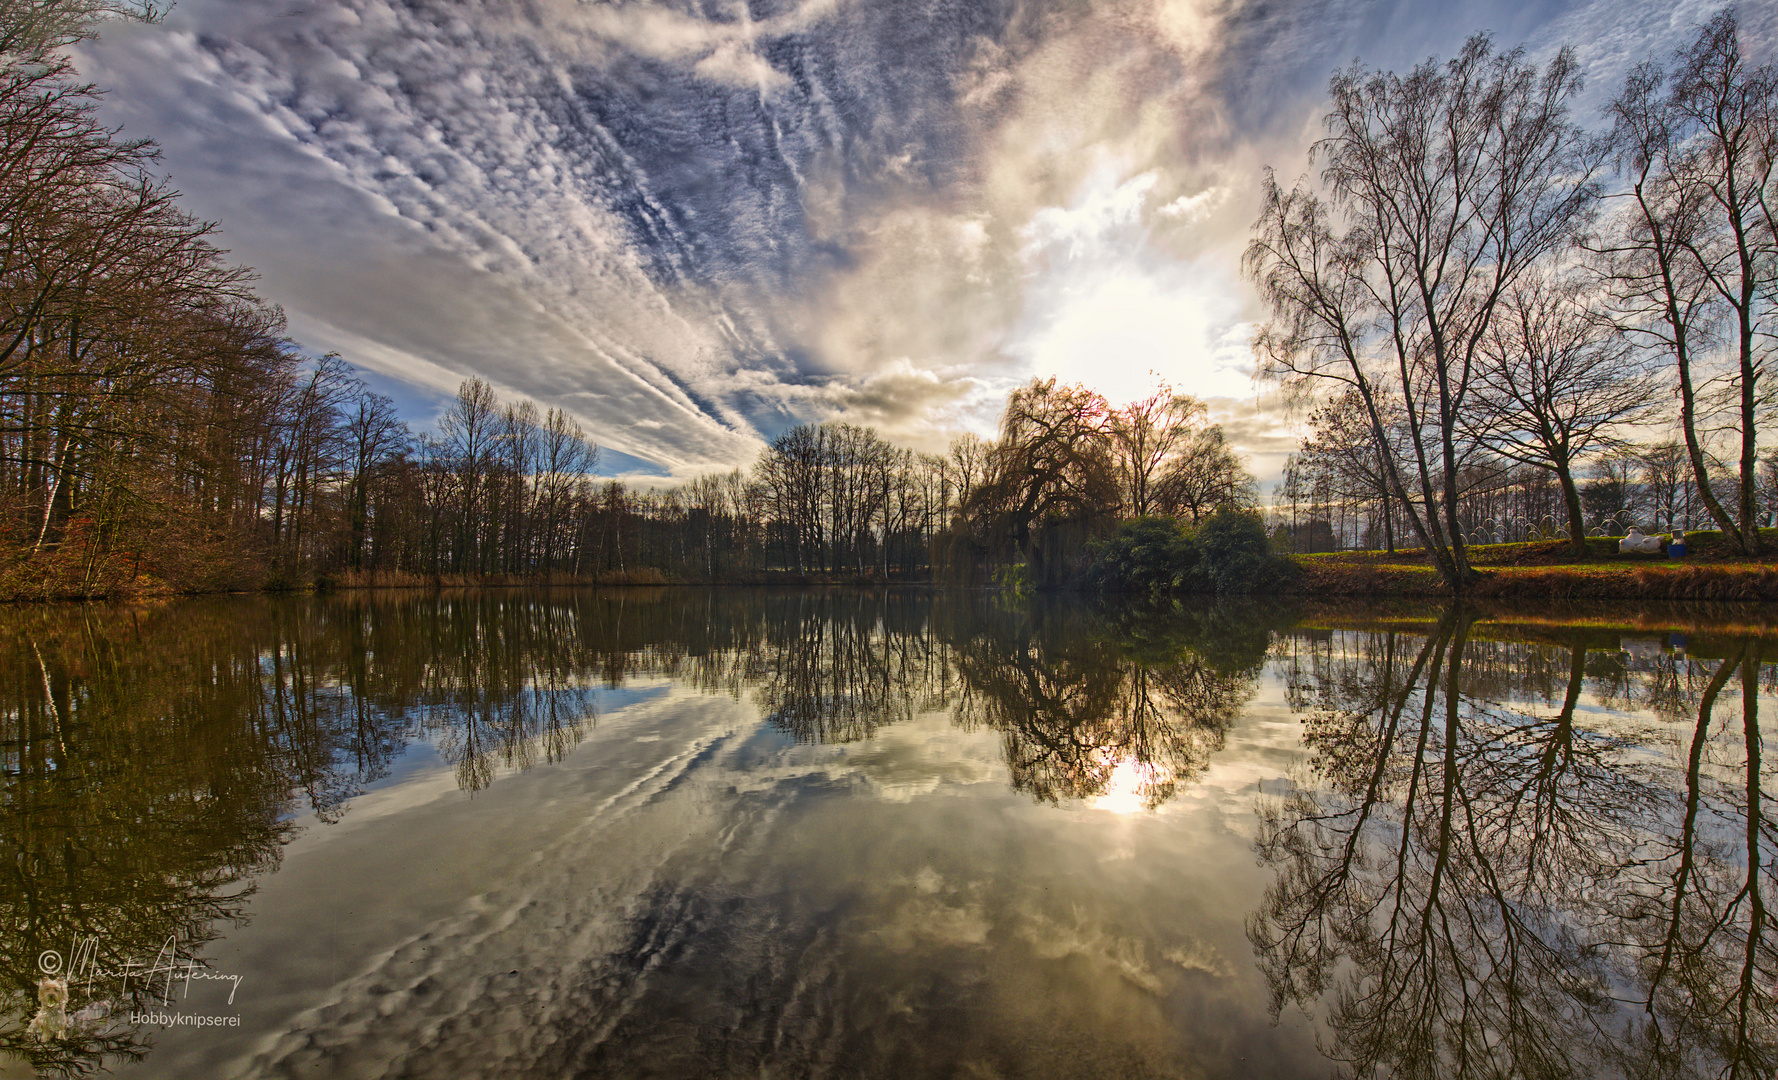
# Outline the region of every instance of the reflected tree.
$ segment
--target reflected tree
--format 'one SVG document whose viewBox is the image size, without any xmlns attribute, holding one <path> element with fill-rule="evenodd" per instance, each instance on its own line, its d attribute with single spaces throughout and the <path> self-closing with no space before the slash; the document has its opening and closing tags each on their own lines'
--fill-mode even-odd
<svg viewBox="0 0 1778 1080">
<path fill-rule="evenodd" d="M 138 1058 L 148 1046 L 141 1032 L 122 1022 L 119 1014 L 150 999 L 150 990 L 81 978 L 87 966 L 115 972 L 131 961 L 148 962 L 172 939 L 178 961 L 191 960 L 222 924 L 242 918 L 255 876 L 277 864 L 299 778 L 278 752 L 278 718 L 260 708 L 261 673 L 254 654 L 230 647 L 218 627 L 193 618 L 175 648 L 142 649 L 137 635 L 155 629 L 153 619 L 53 610 L 18 614 L 0 628 L 0 748 L 6 775 L 0 812 L 0 912 L 0 1050 L 45 1072 L 84 1072 L 108 1057 Z M 47 1001 L 49 975 L 62 975 L 71 1023 L 32 1030 L 28 1024 Z M 48 950 L 65 957 L 66 967 L 39 963 Z"/>
<path fill-rule="evenodd" d="M 949 668 L 924 616 L 930 607 L 904 596 L 878 597 L 855 593 L 829 593 L 802 598 L 792 618 L 776 623 L 765 662 L 760 664 L 757 694 L 770 722 L 800 742 L 848 743 L 873 736 L 879 728 L 908 719 L 918 710 L 942 706 L 948 697 Z"/>
<path fill-rule="evenodd" d="M 1391 631 L 1332 634 L 1289 655 L 1292 702 L 1306 713 L 1312 771 L 1285 796 L 1264 801 L 1258 851 L 1279 873 L 1248 929 L 1277 1007 L 1324 1009 L 1334 1057 L 1354 1076 L 1769 1076 L 1775 1064 L 1772 916 L 1766 908 L 1774 843 L 1757 711 L 1760 643 L 1734 640 L 1720 660 L 1666 656 L 1642 670 L 1590 660 L 1584 630 L 1553 640 L 1479 641 L 1472 614 L 1453 609 L 1424 635 Z M 1678 688 L 1691 687 L 1691 724 L 1681 727 L 1589 706 L 1588 682 L 1597 694 L 1622 694 L 1635 682 L 1644 701 L 1672 704 Z M 1740 724 L 1714 721 L 1740 676 Z M 1549 678 L 1559 658 L 1566 677 Z"/>
<path fill-rule="evenodd" d="M 956 716 L 966 726 L 984 726 L 1000 732 L 1014 787 L 1047 802 L 1115 793 L 1136 795 L 1146 807 L 1158 806 L 1202 772 L 1255 687 L 1268 636 L 1261 629 L 1258 650 L 1243 656 L 1215 655 L 1204 628 L 1171 609 L 1126 615 L 1118 624 L 1074 606 L 1044 604 L 1028 612 L 950 629 L 963 686 Z"/>
<path fill-rule="evenodd" d="M 132 963 L 203 963 L 204 946 L 247 915 L 257 878 L 275 869 L 304 809 L 324 823 L 339 819 L 352 797 L 388 774 L 394 759 L 415 736 L 431 736 L 455 763 L 465 788 L 484 785 L 498 763 L 520 767 L 566 754 L 589 719 L 597 654 L 575 630 L 573 609 L 521 604 L 502 609 L 429 600 L 404 603 L 299 602 L 242 607 L 212 601 L 141 609 L 61 608 L 14 610 L 0 620 L 0 860 L 0 1051 L 50 1073 L 81 1073 L 147 1052 L 148 1036 L 125 1017 L 154 998 L 151 987 L 114 977 Z M 46 951 L 60 955 L 64 967 L 39 964 Z"/>
<path fill-rule="evenodd" d="M 1651 843 L 1645 857 L 1624 867 L 1632 885 L 1618 912 L 1635 951 L 1644 1019 L 1627 1051 L 1630 1067 L 1642 1075 L 1764 1077 L 1778 1073 L 1778 953 L 1774 947 L 1774 912 L 1769 908 L 1778 838 L 1770 812 L 1770 779 L 1759 722 L 1759 667 L 1765 643 L 1752 639 L 1738 643 L 1716 667 L 1700 698 L 1694 727 L 1685 746 L 1684 771 L 1670 808 L 1679 828 Z M 1716 722 L 1717 702 L 1739 673 L 1740 721 Z"/>
</svg>

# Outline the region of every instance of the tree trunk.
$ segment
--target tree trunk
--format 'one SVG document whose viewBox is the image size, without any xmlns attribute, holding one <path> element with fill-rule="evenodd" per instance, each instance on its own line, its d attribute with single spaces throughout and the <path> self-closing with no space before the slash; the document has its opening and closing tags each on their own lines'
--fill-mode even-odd
<svg viewBox="0 0 1778 1080">
<path fill-rule="evenodd" d="M 1577 555 L 1585 555 L 1587 550 L 1585 525 L 1582 506 L 1577 486 L 1573 478 L 1571 464 L 1565 460 L 1557 463 L 1556 469 L 1569 519 L 1569 531 L 1572 548 Z"/>
</svg>

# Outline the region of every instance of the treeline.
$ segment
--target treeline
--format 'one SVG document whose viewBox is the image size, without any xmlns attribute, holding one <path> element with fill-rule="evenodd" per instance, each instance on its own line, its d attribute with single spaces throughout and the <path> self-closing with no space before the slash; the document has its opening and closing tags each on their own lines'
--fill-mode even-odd
<svg viewBox="0 0 1778 1080">
<path fill-rule="evenodd" d="M 1310 431 L 1286 465 L 1271 508 L 1272 537 L 1282 550 L 1299 554 L 1354 549 L 1395 551 L 1418 543 L 1366 454 L 1370 439 L 1362 413 L 1350 391 L 1311 414 Z M 1585 536 L 1621 536 L 1634 526 L 1650 533 L 1714 527 L 1683 444 L 1672 440 L 1644 443 L 1625 438 L 1576 465 L 1572 474 Z M 1463 539 L 1471 545 L 1573 537 L 1564 487 L 1553 470 L 1483 455 L 1463 469 L 1458 515 Z M 1778 452 L 1762 451 L 1753 482 L 1759 523 L 1766 528 L 1778 522 Z M 1717 462 L 1709 476 L 1713 491 L 1739 499 L 1739 475 Z"/>
<path fill-rule="evenodd" d="M 941 456 L 895 446 L 870 429 L 842 423 L 796 425 L 773 440 L 752 467 L 646 490 L 590 476 L 598 451 L 567 416 L 523 402 L 503 405 L 479 379 L 466 382 L 434 434 L 411 435 L 380 399 L 338 374 L 342 395 L 318 394 L 326 414 L 316 428 L 316 456 L 302 504 L 316 519 L 305 548 L 278 548 L 293 566 L 351 581 L 399 581 L 418 576 L 536 576 L 608 582 L 933 579 L 972 585 L 1007 576 L 1051 586 L 1073 581 L 1093 560 L 1093 543 L 1127 517 L 1159 514 L 1194 521 L 1224 507 L 1253 505 L 1255 485 L 1200 402 L 1167 389 L 1120 409 L 1085 388 L 1039 380 L 1011 394 L 997 439 L 962 436 Z"/>
<path fill-rule="evenodd" d="M 1279 494 L 1275 533 L 1301 551 L 1348 545 L 1425 547 L 1451 587 L 1462 592 L 1477 576 L 1465 552 L 1470 543 L 1564 534 L 1581 549 L 1589 532 L 1698 527 L 1721 529 L 1734 549 L 1753 556 L 1778 504 L 1757 441 L 1772 401 L 1762 381 L 1778 298 L 1778 71 L 1745 62 L 1733 9 L 1720 12 L 1668 60 L 1635 67 L 1605 111 L 1603 136 L 1585 130 L 1569 113 L 1582 81 L 1571 49 L 1540 67 L 1478 34 L 1448 63 L 1427 62 L 1404 75 L 1355 68 L 1335 74 L 1323 137 L 1311 154 L 1320 176 L 1286 187 L 1270 176 L 1245 266 L 1271 311 L 1255 342 L 1263 371 L 1310 408 L 1308 433 Z"/>
<path fill-rule="evenodd" d="M 772 442 L 749 478 L 730 477 L 728 490 L 752 495 L 748 514 L 735 515 L 733 535 L 754 537 L 754 552 L 764 565 L 838 571 L 929 572 L 939 580 L 970 585 L 1010 577 L 1042 588 L 1077 582 L 1095 558 L 1095 544 L 1123 520 L 1158 515 L 1195 522 L 1219 509 L 1255 504 L 1255 483 L 1199 401 L 1163 386 L 1148 398 L 1117 408 L 1093 390 L 1050 380 L 1035 380 L 1010 394 L 996 438 L 959 437 L 944 456 L 893 448 L 869 430 L 841 424 L 796 427 Z M 683 491 L 695 502 L 696 483 Z"/>
</svg>

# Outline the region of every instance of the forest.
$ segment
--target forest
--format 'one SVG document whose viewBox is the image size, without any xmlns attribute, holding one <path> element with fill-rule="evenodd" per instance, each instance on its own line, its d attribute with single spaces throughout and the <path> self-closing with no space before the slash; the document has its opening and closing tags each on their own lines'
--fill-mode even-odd
<svg viewBox="0 0 1778 1080">
<path fill-rule="evenodd" d="M 959 437 L 943 455 L 915 452 L 847 422 L 803 423 L 773 437 L 750 467 L 661 487 L 599 477 L 596 437 L 563 411 L 501 398 L 471 377 L 432 430 L 416 431 L 340 356 L 312 356 L 288 338 L 283 315 L 213 243 L 216 226 L 185 213 L 148 144 L 105 127 L 65 51 L 100 19 L 156 16 L 104 0 L 8 0 L 0 16 L 0 596 L 15 598 L 512 580 L 656 582 L 925 580 L 970 585 L 1241 589 L 1266 551 L 1421 548 L 1455 592 L 1477 579 L 1466 550 L 1475 543 L 1646 530 L 1713 528 L 1748 557 L 1762 553 L 1761 527 L 1778 522 L 1778 452 L 1761 453 L 1757 433 L 1774 400 L 1763 378 L 1778 295 L 1778 75 L 1745 62 L 1733 9 L 1722 11 L 1670 57 L 1635 67 L 1593 130 L 1570 115 L 1583 76 L 1570 49 L 1540 66 L 1478 34 L 1455 58 L 1400 74 L 1355 68 L 1335 74 L 1311 173 L 1287 187 L 1269 172 L 1244 264 L 1268 314 L 1253 337 L 1259 370 L 1304 430 L 1261 526 L 1259 485 L 1202 402 L 1161 385 L 1151 397 L 1119 407 L 1088 387 L 1037 379 L 1010 394 L 995 438 Z M 1222 512 L 1218 545 L 1239 553 L 1239 573 L 1193 569 L 1204 550 L 1193 531 Z"/>
</svg>

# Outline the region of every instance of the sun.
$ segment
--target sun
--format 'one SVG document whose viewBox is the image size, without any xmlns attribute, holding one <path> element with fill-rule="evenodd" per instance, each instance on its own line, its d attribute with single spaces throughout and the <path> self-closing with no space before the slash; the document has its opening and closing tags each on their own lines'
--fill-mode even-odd
<svg viewBox="0 0 1778 1080">
<path fill-rule="evenodd" d="M 1152 778 L 1150 769 L 1135 761 L 1126 759 L 1121 761 L 1114 767 L 1102 792 L 1087 801 L 1090 808 L 1107 811 L 1120 815 L 1131 815 L 1147 809 L 1146 791 Z"/>
</svg>

